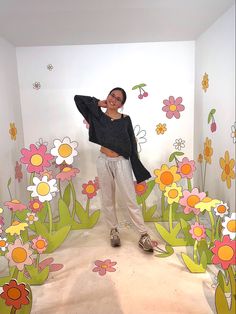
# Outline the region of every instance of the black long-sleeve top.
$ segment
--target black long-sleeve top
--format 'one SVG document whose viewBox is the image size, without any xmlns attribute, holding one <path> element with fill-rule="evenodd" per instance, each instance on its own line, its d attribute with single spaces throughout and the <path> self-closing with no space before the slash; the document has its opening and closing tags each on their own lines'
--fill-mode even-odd
<svg viewBox="0 0 236 314">
<path fill-rule="evenodd" d="M 89 141 L 100 145 L 112 150 L 127 159 L 130 159 L 133 172 L 138 183 L 146 180 L 150 178 L 151 176 L 147 169 L 143 165 L 140 160 L 138 156 L 136 139 L 134 133 L 132 123 L 130 118 L 128 115 L 123 117 L 119 119 L 112 119 L 102 111 L 98 104 L 99 100 L 94 97 L 87 96 L 75 95 L 74 100 L 77 107 L 80 112 L 84 117 L 89 124 Z"/>
</svg>

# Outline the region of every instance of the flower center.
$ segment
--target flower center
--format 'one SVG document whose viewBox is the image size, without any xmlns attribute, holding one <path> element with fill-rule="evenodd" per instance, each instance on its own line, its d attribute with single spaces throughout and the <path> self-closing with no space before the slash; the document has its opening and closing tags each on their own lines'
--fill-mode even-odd
<svg viewBox="0 0 236 314">
<path fill-rule="evenodd" d="M 20 247 L 16 247 L 18 248 L 13 249 L 12 253 L 12 257 L 13 261 L 17 263 L 21 263 L 25 261 L 27 257 L 27 253 L 25 249 Z"/>
<path fill-rule="evenodd" d="M 137 184 L 136 187 L 136 191 L 141 192 L 143 192 L 145 188 L 144 185 L 140 184 Z"/>
<path fill-rule="evenodd" d="M 39 154 L 35 154 L 31 157 L 31 161 L 30 159 L 32 165 L 37 166 L 41 165 L 43 161 L 43 159 L 41 155 Z"/>
<path fill-rule="evenodd" d="M 226 175 L 229 175 L 230 173 L 230 168 L 228 164 L 226 164 L 225 167 L 225 171 Z"/>
<path fill-rule="evenodd" d="M 173 183 L 174 178 L 171 172 L 167 171 L 166 171 L 162 173 L 160 177 L 160 181 L 165 185 L 169 185 Z"/>
<path fill-rule="evenodd" d="M 6 241 L 4 240 L 0 240 L 0 247 L 5 247 L 6 243 Z"/>
<path fill-rule="evenodd" d="M 173 199 L 177 197 L 178 195 L 178 191 L 175 189 L 171 189 L 168 193 L 168 197 Z"/>
<path fill-rule="evenodd" d="M 230 232 L 234 232 L 235 234 L 236 230 L 236 220 L 230 220 L 227 224 L 227 228 Z"/>
<path fill-rule="evenodd" d="M 7 293 L 8 297 L 13 300 L 16 300 L 20 298 L 21 297 L 21 293 L 19 289 L 14 287 L 13 287 L 11 288 L 7 291 Z"/>
<path fill-rule="evenodd" d="M 48 183 L 44 182 L 40 182 L 37 187 L 37 189 L 36 189 L 38 194 L 42 196 L 43 196 L 47 195 L 50 191 L 50 185 L 49 187 Z"/>
<path fill-rule="evenodd" d="M 191 171 L 191 166 L 188 164 L 184 164 L 181 168 L 181 172 L 186 175 L 187 173 L 188 175 Z"/>
<path fill-rule="evenodd" d="M 187 204 L 191 207 L 194 207 L 200 200 L 200 198 L 198 196 L 194 195 L 190 195 L 187 200 Z"/>
<path fill-rule="evenodd" d="M 169 106 L 170 111 L 173 111 L 171 112 L 176 111 L 177 108 L 176 105 L 173 104 Z"/>
<path fill-rule="evenodd" d="M 194 235 L 198 237 L 200 237 L 203 233 L 202 229 L 199 227 L 195 227 L 193 233 L 194 231 Z"/>
<path fill-rule="evenodd" d="M 210 155 L 210 150 L 208 146 L 205 148 L 205 155 L 209 157 Z"/>
<path fill-rule="evenodd" d="M 45 248 L 45 242 L 42 240 L 38 240 L 36 243 L 36 247 L 39 249 L 41 249 Z"/>
<path fill-rule="evenodd" d="M 15 204 L 20 204 L 20 201 L 16 199 L 13 199 L 11 202 Z"/>
<path fill-rule="evenodd" d="M 34 221 L 34 215 L 29 215 L 28 217 L 29 221 Z"/>
<path fill-rule="evenodd" d="M 72 151 L 72 149 L 70 145 L 66 144 L 61 144 L 58 150 L 58 152 L 60 156 L 65 158 L 71 155 Z"/>
<path fill-rule="evenodd" d="M 88 185 L 86 188 L 86 192 L 90 194 L 94 192 L 95 190 L 94 186 L 92 185 Z"/>
<path fill-rule="evenodd" d="M 102 267 L 100 268 L 102 268 L 106 269 L 108 266 L 104 264 L 100 266 Z"/>
<path fill-rule="evenodd" d="M 20 224 L 20 222 L 18 221 L 13 221 L 12 224 L 12 226 L 16 226 Z"/>
<path fill-rule="evenodd" d="M 34 209 L 38 209 L 39 207 L 39 203 L 38 202 L 34 202 L 32 206 Z"/>
<path fill-rule="evenodd" d="M 228 261 L 231 260 L 234 254 L 234 252 L 233 248 L 227 245 L 223 245 L 225 246 L 221 246 L 218 251 L 218 255 L 220 259 L 224 261 Z"/>
<path fill-rule="evenodd" d="M 225 213 L 226 211 L 226 207 L 223 205 L 219 205 L 217 208 L 218 213 Z"/>
<path fill-rule="evenodd" d="M 71 170 L 71 168 L 69 167 L 64 167 L 62 171 L 63 172 L 70 172 Z"/>
</svg>

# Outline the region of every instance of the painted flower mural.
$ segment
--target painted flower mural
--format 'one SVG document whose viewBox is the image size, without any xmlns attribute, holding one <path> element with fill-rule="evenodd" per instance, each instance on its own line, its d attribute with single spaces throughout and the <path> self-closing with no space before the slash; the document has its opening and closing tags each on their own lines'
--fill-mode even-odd
<svg viewBox="0 0 236 314">
<path fill-rule="evenodd" d="M 177 119 L 181 118 L 180 117 L 180 112 L 183 111 L 184 111 L 185 107 L 186 106 L 182 105 L 182 101 L 183 101 L 182 97 L 179 97 L 175 99 L 173 96 L 170 96 L 168 100 L 166 98 L 163 102 L 164 106 L 162 108 L 163 111 L 166 112 L 166 116 L 169 120 L 170 119 L 173 117 L 174 117 Z"/>
<path fill-rule="evenodd" d="M 236 241 L 230 239 L 229 235 L 224 235 L 222 241 L 220 241 L 216 240 L 214 243 L 214 247 L 210 250 L 212 251 L 214 255 L 212 259 L 212 263 L 218 265 L 219 263 L 224 270 L 228 269 L 230 265 L 235 265 L 236 263 Z"/>
<path fill-rule="evenodd" d="M 141 145 L 147 142 L 146 135 L 146 130 L 142 130 L 140 126 L 141 125 L 136 125 L 134 128 L 134 132 L 137 144 L 137 149 L 139 154 L 142 150 Z"/>
<path fill-rule="evenodd" d="M 117 262 L 113 262 L 109 259 L 108 259 L 104 261 L 98 260 L 96 260 L 95 263 L 96 267 L 91 270 L 94 272 L 98 272 L 100 276 L 104 276 L 107 272 L 114 272 L 117 270 L 112 266 L 114 266 L 118 263 Z"/>
<path fill-rule="evenodd" d="M 205 92 L 206 92 L 209 86 L 209 80 L 208 75 L 206 72 L 203 76 L 202 81 L 202 88 L 204 91 Z"/>
<path fill-rule="evenodd" d="M 11 139 L 15 141 L 16 139 L 17 131 L 17 127 L 16 129 L 15 123 L 10 123 L 9 133 L 11 137 Z"/>
<path fill-rule="evenodd" d="M 78 145 L 78 143 L 74 141 L 71 141 L 69 137 L 65 137 L 62 141 L 58 139 L 54 140 L 54 148 L 51 149 L 51 154 L 56 157 L 56 164 L 60 165 L 61 164 L 64 162 L 68 164 L 69 165 L 73 163 L 74 157 L 78 155 L 78 153 L 75 149 Z"/>
<path fill-rule="evenodd" d="M 194 160 L 190 160 L 186 157 L 185 157 L 181 160 L 183 161 L 178 162 L 178 168 L 177 172 L 181 175 L 182 178 L 186 178 L 191 179 L 193 178 L 194 171 L 196 170 L 195 164 L 195 162 Z"/>
<path fill-rule="evenodd" d="M 229 236 L 231 240 L 235 240 L 236 236 L 236 213 L 232 213 L 230 217 L 225 216 L 223 223 L 222 221 L 223 232 L 222 230 L 223 235 L 229 235 Z"/>
<path fill-rule="evenodd" d="M 192 236 L 192 238 L 198 241 L 200 241 L 202 239 L 206 238 L 206 234 L 205 231 L 206 231 L 205 227 L 197 222 L 194 223 L 196 224 L 191 225 L 191 227 L 189 231 L 189 232 Z"/>
<path fill-rule="evenodd" d="M 41 181 L 39 178 L 35 177 L 34 176 L 33 181 L 34 185 L 30 186 L 27 187 L 27 190 L 32 192 L 31 195 L 31 197 L 38 197 L 38 198 L 40 202 L 51 201 L 53 197 L 55 192 L 58 192 L 58 189 L 56 184 L 56 180 L 54 179 L 48 181 L 48 180 L 47 176 L 44 176 Z"/>
<path fill-rule="evenodd" d="M 92 180 L 88 180 L 90 181 L 86 184 L 82 184 L 83 189 L 82 190 L 82 194 L 86 194 L 88 198 L 88 199 L 92 199 L 93 197 L 97 195 L 97 186 Z"/>
<path fill-rule="evenodd" d="M 158 135 L 163 134 L 167 131 L 167 128 L 165 122 L 164 124 L 160 123 L 156 126 L 156 131 Z"/>
<path fill-rule="evenodd" d="M 196 204 L 197 204 L 206 196 L 205 192 L 199 192 L 198 188 L 193 188 L 193 190 L 192 191 L 184 190 L 183 193 L 183 197 L 181 198 L 179 203 L 184 207 L 184 212 L 185 214 L 189 214 L 190 212 L 194 212 L 197 216 L 200 212 L 200 209 L 196 208 Z"/>
<path fill-rule="evenodd" d="M 179 138 L 180 139 L 176 139 L 174 143 L 173 142 L 173 146 L 176 148 L 174 149 L 181 151 L 181 149 L 185 147 L 185 141 L 183 139 Z"/>
<path fill-rule="evenodd" d="M 172 185 L 175 182 L 179 181 L 181 178 L 181 177 L 177 172 L 177 167 L 175 166 L 168 167 L 165 163 L 161 167 L 161 169 L 155 169 L 154 171 L 155 177 L 156 175 L 155 182 L 157 184 L 158 184 L 161 191 L 164 191 L 166 186 Z"/>
<path fill-rule="evenodd" d="M 220 165 L 220 166 L 222 169 L 223 170 L 221 176 L 221 180 L 224 182 L 226 182 L 227 188 L 230 189 L 231 187 L 231 180 L 235 179 L 235 173 L 234 169 L 235 161 L 234 159 L 230 159 L 229 153 L 230 152 L 226 151 L 224 157 L 225 158 L 221 157 L 219 161 Z"/>
<path fill-rule="evenodd" d="M 211 164 L 211 158 L 213 154 L 213 149 L 211 145 L 212 142 L 210 138 L 209 140 L 208 137 L 207 137 L 204 144 L 204 150 L 203 152 L 205 161 L 210 164 Z"/>
</svg>

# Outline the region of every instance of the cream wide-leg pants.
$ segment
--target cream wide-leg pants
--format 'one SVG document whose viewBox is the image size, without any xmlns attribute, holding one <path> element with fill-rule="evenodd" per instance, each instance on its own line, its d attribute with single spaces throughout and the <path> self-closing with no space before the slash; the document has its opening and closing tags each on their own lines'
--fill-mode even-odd
<svg viewBox="0 0 236 314">
<path fill-rule="evenodd" d="M 131 220 L 137 229 L 140 234 L 144 234 L 148 232 L 145 226 L 141 210 L 138 205 L 136 201 L 136 196 L 133 179 L 131 166 L 130 161 L 121 156 L 115 157 L 109 157 L 102 153 L 101 152 L 97 160 L 97 170 L 98 174 L 100 191 L 101 195 L 102 211 L 108 226 L 110 229 L 118 227 L 118 222 L 116 213 L 115 200 L 115 183 L 119 189 L 128 208 L 129 215 Z"/>
</svg>

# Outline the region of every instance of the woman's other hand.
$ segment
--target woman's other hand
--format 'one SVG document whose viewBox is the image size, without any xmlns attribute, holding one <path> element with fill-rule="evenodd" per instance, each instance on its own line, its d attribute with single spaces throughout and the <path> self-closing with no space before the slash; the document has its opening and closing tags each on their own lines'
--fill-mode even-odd
<svg viewBox="0 0 236 314">
<path fill-rule="evenodd" d="M 100 107 L 107 108 L 107 101 L 105 100 L 100 100 L 98 103 L 99 108 Z"/>
</svg>

